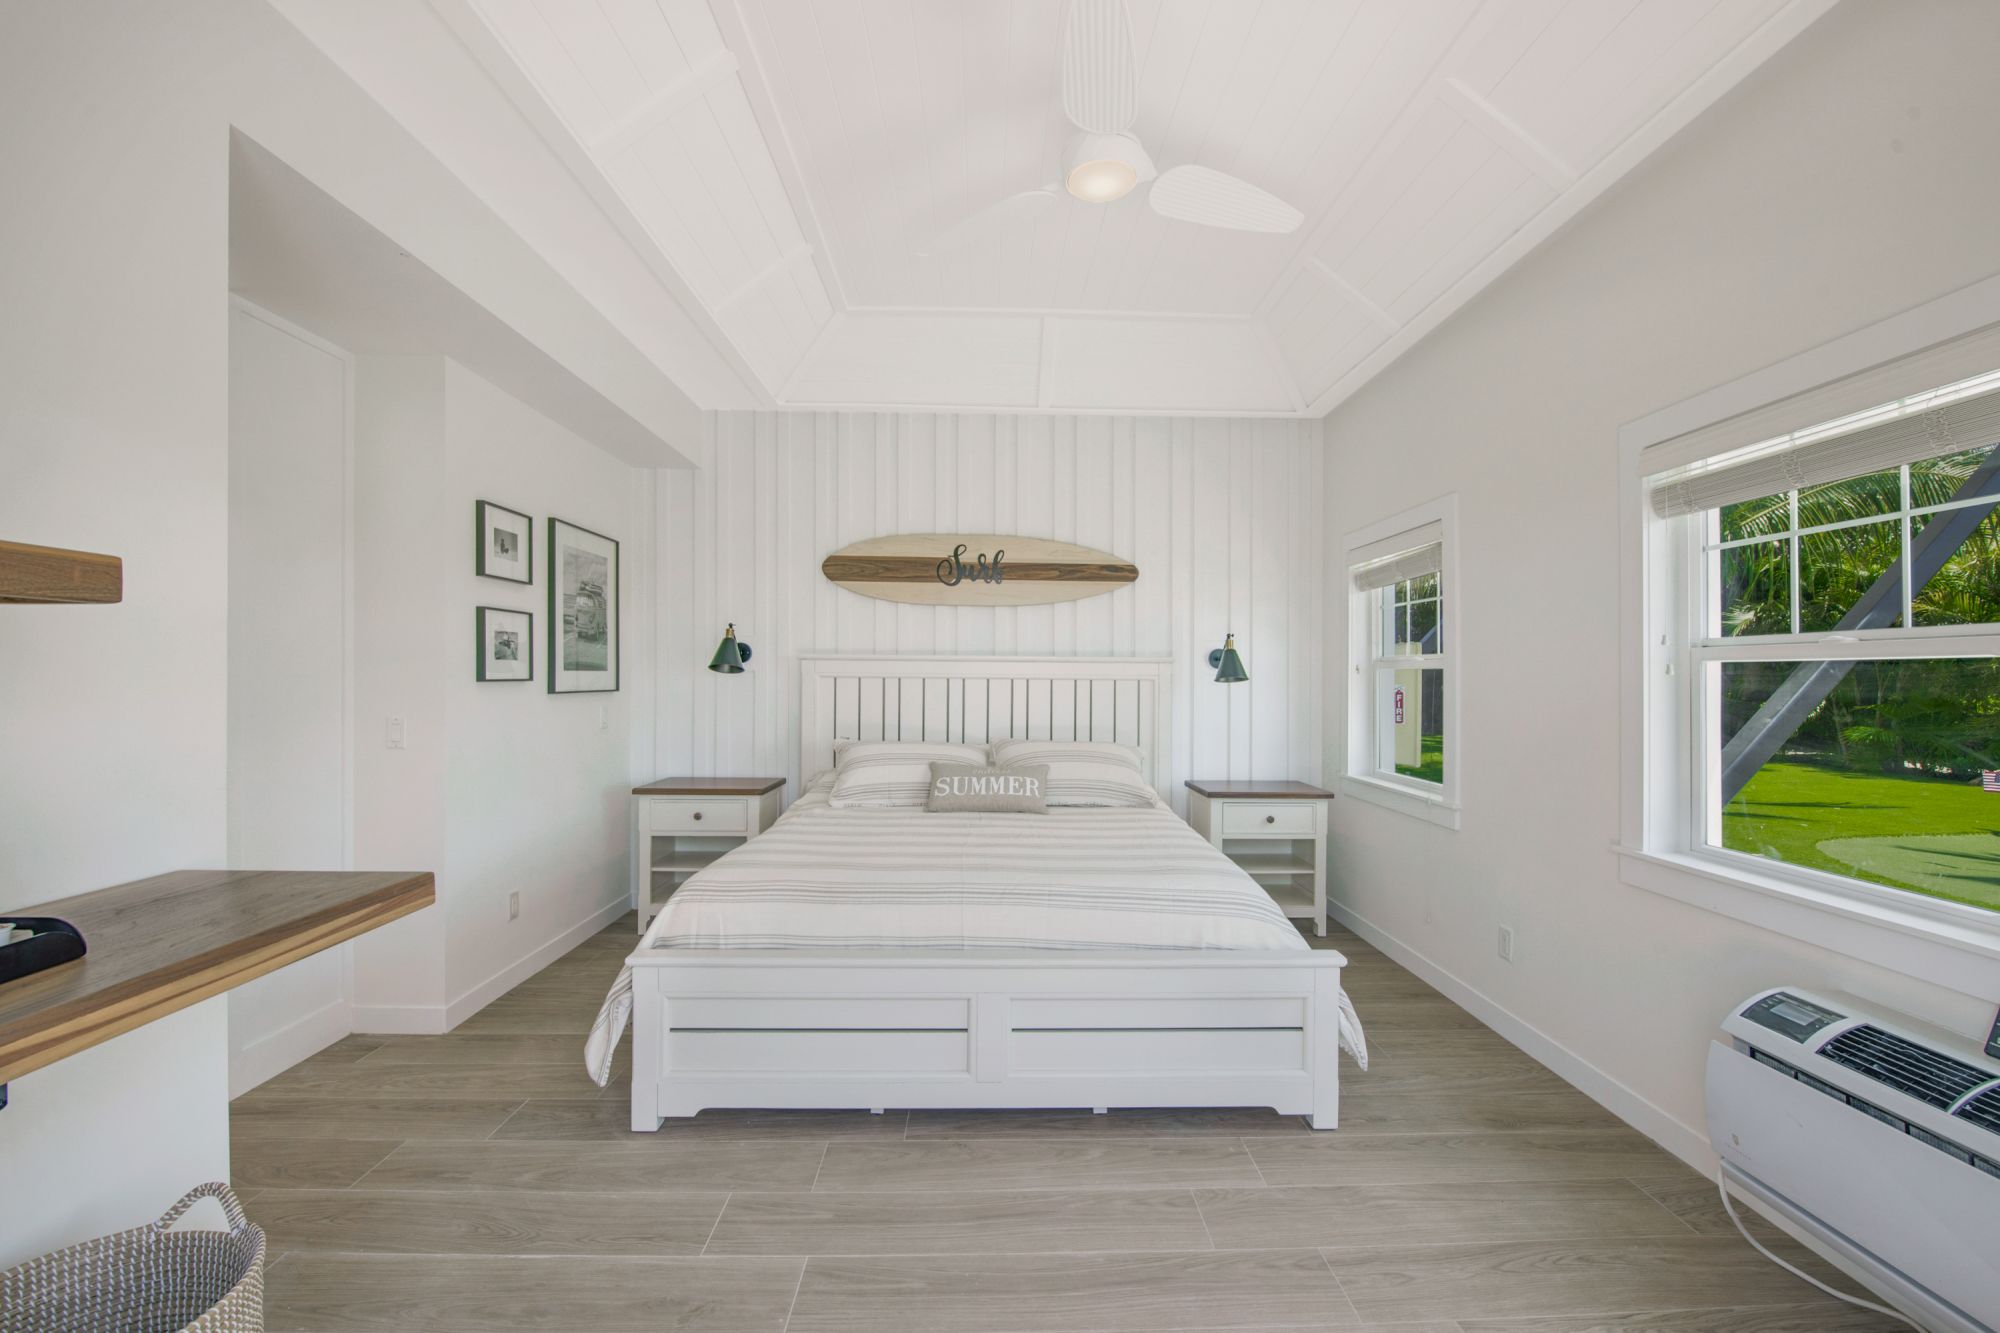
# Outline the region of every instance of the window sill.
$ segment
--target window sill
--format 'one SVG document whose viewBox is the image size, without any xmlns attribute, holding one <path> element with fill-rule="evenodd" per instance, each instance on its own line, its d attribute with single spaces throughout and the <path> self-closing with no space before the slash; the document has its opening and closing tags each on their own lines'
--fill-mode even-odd
<svg viewBox="0 0 2000 1333">
<path fill-rule="evenodd" d="M 1985 997 L 2000 991 L 2000 924 L 1986 926 L 1814 885 L 1806 880 L 1746 870 L 1721 859 L 1620 847 L 1621 881 L 1795 939 L 1965 993 Z"/>
<path fill-rule="evenodd" d="M 1419 818 L 1456 831 L 1461 823 L 1459 806 L 1447 802 L 1442 795 L 1431 795 L 1402 785 L 1368 777 L 1349 774 L 1342 777 L 1341 788 L 1344 793 L 1367 802 Z"/>
</svg>

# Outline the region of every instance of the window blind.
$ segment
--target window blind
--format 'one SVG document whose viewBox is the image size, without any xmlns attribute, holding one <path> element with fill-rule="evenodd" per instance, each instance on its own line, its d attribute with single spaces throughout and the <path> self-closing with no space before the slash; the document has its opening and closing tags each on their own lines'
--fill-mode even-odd
<svg viewBox="0 0 2000 1333">
<path fill-rule="evenodd" d="M 1662 474 L 1653 482 L 1650 499 L 1655 514 L 1668 518 L 1876 472 L 1923 459 L 2000 443 L 2000 372 L 1794 433 L 1735 460 Z"/>
<path fill-rule="evenodd" d="M 1354 586 L 1358 591 L 1368 591 L 1440 572 L 1442 560 L 1442 543 L 1432 543 L 1354 567 L 1352 574 Z"/>
</svg>

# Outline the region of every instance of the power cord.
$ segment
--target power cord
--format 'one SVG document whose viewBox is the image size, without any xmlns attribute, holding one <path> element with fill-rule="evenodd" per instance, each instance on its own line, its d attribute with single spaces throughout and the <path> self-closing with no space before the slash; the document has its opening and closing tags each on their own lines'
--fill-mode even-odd
<svg viewBox="0 0 2000 1333">
<path fill-rule="evenodd" d="M 1718 1164 L 1716 1180 L 1722 1204 L 1728 1217 L 1746 1241 L 1768 1260 L 1826 1294 L 1848 1304 L 1886 1316 L 1922 1333 L 1930 1332 L 1902 1313 L 1889 1307 L 1841 1292 L 1820 1281 L 1774 1253 L 1752 1236 L 1734 1209 L 1720 1164 Z"/>
</svg>

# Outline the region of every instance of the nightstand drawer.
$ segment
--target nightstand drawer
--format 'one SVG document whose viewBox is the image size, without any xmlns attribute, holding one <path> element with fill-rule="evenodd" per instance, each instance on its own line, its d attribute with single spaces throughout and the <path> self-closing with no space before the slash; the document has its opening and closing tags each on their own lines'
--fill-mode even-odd
<svg viewBox="0 0 2000 1333">
<path fill-rule="evenodd" d="M 748 802 L 739 798 L 704 799 L 700 798 L 651 798 L 646 801 L 645 827 L 652 833 L 689 833 L 742 834 L 748 831 Z"/>
<path fill-rule="evenodd" d="M 1259 834 L 1309 836 L 1315 832 L 1316 803 L 1303 801 L 1253 802 L 1233 801 L 1223 804 L 1221 818 L 1222 833 L 1229 836 L 1245 836 Z"/>
</svg>

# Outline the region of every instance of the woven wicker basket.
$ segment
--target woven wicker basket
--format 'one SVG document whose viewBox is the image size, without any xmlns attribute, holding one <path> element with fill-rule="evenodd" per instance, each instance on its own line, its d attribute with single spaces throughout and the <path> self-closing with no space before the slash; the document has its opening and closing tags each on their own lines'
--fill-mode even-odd
<svg viewBox="0 0 2000 1333">
<path fill-rule="evenodd" d="M 81 1243 L 33 1260 L 0 1275 L 0 1333 L 263 1333 L 264 1231 L 250 1223 L 230 1187 L 218 1182 L 195 1187 L 155 1223 Z M 171 1230 L 187 1209 L 204 1196 L 217 1198 L 226 1213 L 231 1230 Z"/>
</svg>

